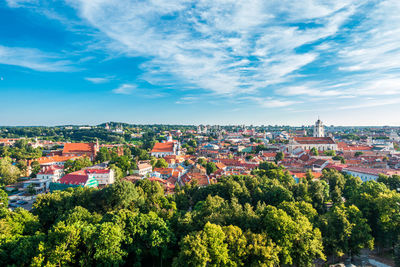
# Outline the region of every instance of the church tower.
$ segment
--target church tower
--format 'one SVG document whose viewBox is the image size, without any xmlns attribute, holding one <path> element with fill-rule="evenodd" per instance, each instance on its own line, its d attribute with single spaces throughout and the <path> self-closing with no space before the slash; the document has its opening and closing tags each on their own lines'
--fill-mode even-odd
<svg viewBox="0 0 400 267">
<path fill-rule="evenodd" d="M 325 136 L 324 131 L 324 127 L 322 121 L 319 119 L 318 119 L 315 124 L 313 134 L 314 137 L 323 137 Z"/>
</svg>

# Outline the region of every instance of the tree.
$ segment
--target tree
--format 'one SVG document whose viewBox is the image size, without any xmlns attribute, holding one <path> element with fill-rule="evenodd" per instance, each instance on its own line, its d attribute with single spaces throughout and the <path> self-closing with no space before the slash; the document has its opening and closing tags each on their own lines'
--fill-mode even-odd
<svg viewBox="0 0 400 267">
<path fill-rule="evenodd" d="M 134 185 L 130 182 L 125 181 L 121 181 L 115 183 L 112 185 L 105 188 L 102 193 L 102 200 L 104 201 L 104 205 L 107 210 L 112 210 L 128 208 L 132 203 L 132 202 L 138 198 L 138 193 Z"/>
<path fill-rule="evenodd" d="M 309 184 L 314 178 L 315 178 L 311 170 L 312 169 L 308 169 L 306 173 L 306 179 Z"/>
<path fill-rule="evenodd" d="M 68 173 L 66 174 L 80 170 L 84 168 L 92 166 L 92 163 L 88 157 L 82 157 L 84 158 L 79 158 L 75 160 L 67 160 L 64 165 L 65 173 Z"/>
<path fill-rule="evenodd" d="M 111 156 L 109 150 L 105 147 L 101 147 L 96 155 L 95 161 L 98 162 L 105 162 L 111 160 Z"/>
<path fill-rule="evenodd" d="M 19 160 L 16 165 L 19 169 L 21 172 L 21 174 L 25 174 L 27 171 L 27 162 L 24 160 Z"/>
<path fill-rule="evenodd" d="M 324 180 L 329 184 L 330 193 L 330 197 L 331 199 L 334 203 L 341 202 L 342 202 L 342 192 L 344 189 L 345 183 L 345 179 L 343 175 L 336 170 L 334 169 L 330 169 L 328 170 L 323 170 L 323 176 L 320 178 Z"/>
<path fill-rule="evenodd" d="M 333 150 L 328 150 L 323 153 L 327 156 L 333 156 L 331 157 L 336 156 L 336 152 Z"/>
<path fill-rule="evenodd" d="M 16 166 L 12 165 L 12 161 L 10 158 L 6 157 L 1 159 L 0 160 L 0 182 L 4 185 L 14 184 L 21 175 L 20 171 Z"/>
<path fill-rule="evenodd" d="M 6 208 L 4 209 L 8 208 L 8 195 L 4 190 L 0 189 L 0 210 Z"/>
<path fill-rule="evenodd" d="M 184 237 L 181 243 L 181 250 L 177 258 L 174 262 L 174 266 L 217 266 L 226 265 L 230 262 L 228 254 L 228 245 L 224 242 L 225 234 L 222 229 L 221 226 L 209 223 L 206 223 L 203 230 L 199 232 L 190 234 Z"/>
<path fill-rule="evenodd" d="M 282 264 L 293 264 L 297 266 L 312 266 L 314 259 L 319 258 L 325 259 L 325 255 L 323 253 L 322 238 L 319 229 L 314 229 L 312 225 L 305 216 L 298 212 L 296 216 L 290 217 L 285 211 L 272 206 L 265 206 L 261 212 L 262 214 L 262 225 L 272 240 L 274 242 L 282 249 L 279 254 L 279 259 Z"/>
<path fill-rule="evenodd" d="M 341 256 L 348 254 L 351 256 L 359 254 L 360 250 L 363 248 L 373 249 L 373 238 L 371 235 L 371 229 L 367 223 L 367 221 L 362 215 L 361 211 L 356 206 L 352 205 L 348 207 L 344 206 L 344 203 L 339 205 L 334 207 L 326 214 L 322 218 L 322 223 L 320 227 L 323 232 L 324 247 L 330 255 L 342 257 Z"/>
<path fill-rule="evenodd" d="M 213 173 L 217 170 L 217 168 L 214 162 L 207 162 L 206 167 L 207 174 L 209 175 Z"/>
<path fill-rule="evenodd" d="M 194 148 L 198 147 L 197 146 L 197 144 L 196 140 L 192 139 L 191 138 L 188 142 L 188 145 Z"/>
<path fill-rule="evenodd" d="M 205 158 L 198 158 L 197 163 L 203 166 L 204 167 L 206 167 L 207 161 Z"/>
<path fill-rule="evenodd" d="M 383 183 L 391 190 L 393 190 L 400 191 L 400 177 L 399 175 L 395 175 L 391 176 L 391 177 L 380 174 L 377 180 L 379 182 Z"/>
<path fill-rule="evenodd" d="M 314 147 L 310 150 L 310 154 L 316 156 L 320 155 L 319 154 L 318 150 Z"/>
<path fill-rule="evenodd" d="M 161 158 L 157 160 L 154 166 L 156 168 L 168 168 L 169 165 L 168 164 L 165 160 L 166 159 Z"/>
<path fill-rule="evenodd" d="M 357 157 L 361 156 L 362 154 L 363 156 L 363 152 L 359 151 L 358 151 L 356 152 L 355 152 L 354 156 Z"/>
<path fill-rule="evenodd" d="M 309 189 L 308 191 L 312 200 L 313 207 L 317 210 L 320 214 L 325 212 L 326 208 L 325 203 L 328 200 L 329 196 L 329 186 L 325 181 L 321 180 L 316 180 L 318 181 L 312 181 L 310 184 Z"/>
<path fill-rule="evenodd" d="M 284 158 L 284 153 L 282 152 L 278 152 L 275 157 L 275 163 L 277 163 L 283 160 Z"/>
<path fill-rule="evenodd" d="M 104 222 L 104 223 L 96 225 L 96 228 L 87 233 L 85 237 L 85 243 L 88 248 L 88 255 L 85 256 L 85 260 L 90 260 L 90 257 L 94 262 L 89 265 L 115 266 L 119 265 L 123 263 L 123 258 L 128 254 L 122 248 L 122 243 L 124 239 L 124 232 L 122 226 L 111 222 Z"/>
<path fill-rule="evenodd" d="M 31 177 L 35 177 L 40 170 L 41 169 L 40 164 L 38 161 L 33 161 L 31 164 L 30 169 L 31 167 Z"/>
<path fill-rule="evenodd" d="M 29 195 L 34 195 L 36 194 L 36 190 L 34 185 L 33 184 L 29 184 L 26 190 L 27 191 Z"/>
</svg>

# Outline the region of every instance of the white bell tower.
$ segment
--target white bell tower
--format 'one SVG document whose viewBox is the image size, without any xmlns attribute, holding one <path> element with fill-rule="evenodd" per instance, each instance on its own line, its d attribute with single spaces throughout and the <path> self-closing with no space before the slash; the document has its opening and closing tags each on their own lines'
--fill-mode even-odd
<svg viewBox="0 0 400 267">
<path fill-rule="evenodd" d="M 318 117 L 318 119 L 315 124 L 313 134 L 314 137 L 323 137 L 325 136 L 324 131 L 324 127 L 322 122 Z"/>
</svg>

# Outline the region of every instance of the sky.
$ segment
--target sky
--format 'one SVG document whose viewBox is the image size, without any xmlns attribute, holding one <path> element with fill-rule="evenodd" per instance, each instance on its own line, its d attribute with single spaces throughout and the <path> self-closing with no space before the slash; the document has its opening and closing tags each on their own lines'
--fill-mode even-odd
<svg viewBox="0 0 400 267">
<path fill-rule="evenodd" d="M 396 0 L 268 0 L 150 0 L 146 1 L 116 0 L 6 0 L 0 2 L 0 125 L 32 125 L 97 124 L 110 121 L 144 124 L 188 124 L 311 125 L 319 116 L 326 125 L 400 125 L 400 20 L 400 1 Z"/>
</svg>

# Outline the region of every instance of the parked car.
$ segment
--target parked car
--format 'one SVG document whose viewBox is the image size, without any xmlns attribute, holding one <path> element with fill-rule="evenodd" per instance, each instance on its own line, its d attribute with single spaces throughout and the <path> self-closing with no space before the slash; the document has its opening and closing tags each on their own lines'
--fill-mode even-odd
<svg viewBox="0 0 400 267">
<path fill-rule="evenodd" d="M 16 207 L 14 208 L 19 207 L 18 205 L 14 203 L 10 203 L 9 206 L 10 207 Z"/>
<path fill-rule="evenodd" d="M 18 200 L 20 201 L 15 202 L 20 205 L 24 205 L 28 203 L 29 202 L 22 200 Z"/>
</svg>

